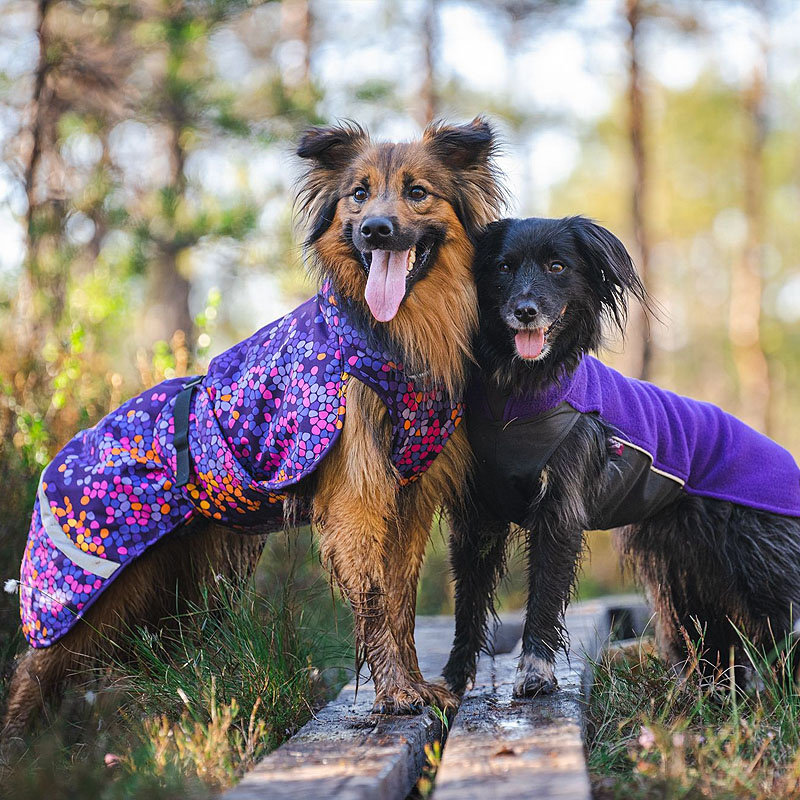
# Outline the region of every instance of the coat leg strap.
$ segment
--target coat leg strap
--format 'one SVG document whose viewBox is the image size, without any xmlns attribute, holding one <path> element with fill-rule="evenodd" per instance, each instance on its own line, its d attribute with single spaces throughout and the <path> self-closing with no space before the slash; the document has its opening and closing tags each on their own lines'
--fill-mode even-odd
<svg viewBox="0 0 800 800">
<path fill-rule="evenodd" d="M 190 474 L 189 430 L 191 402 L 195 387 L 203 381 L 203 376 L 198 376 L 185 385 L 183 389 L 177 394 L 174 409 L 174 434 L 173 443 L 176 450 L 176 479 L 175 486 L 180 487 L 184 486 L 189 482 Z"/>
</svg>

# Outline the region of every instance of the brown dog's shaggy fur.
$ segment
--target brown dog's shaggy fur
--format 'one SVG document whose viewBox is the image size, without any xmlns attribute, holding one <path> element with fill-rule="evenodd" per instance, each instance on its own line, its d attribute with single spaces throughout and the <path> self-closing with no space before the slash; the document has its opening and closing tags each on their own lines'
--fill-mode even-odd
<svg viewBox="0 0 800 800">
<path fill-rule="evenodd" d="M 300 187 L 300 207 L 310 231 L 307 241 L 310 268 L 317 277 L 331 279 L 338 293 L 357 302 L 364 312 L 359 322 L 419 379 L 446 385 L 455 397 L 462 394 L 472 335 L 477 323 L 477 303 L 470 269 L 474 239 L 481 228 L 497 216 L 502 197 L 493 163 L 495 139 L 486 121 L 477 119 L 467 126 L 429 126 L 420 141 L 406 144 L 372 143 L 364 130 L 354 125 L 308 130 L 296 151 L 310 165 Z M 461 485 L 471 457 L 462 428 L 458 428 L 439 457 L 418 480 L 401 487 L 390 459 L 390 427 L 385 406 L 366 385 L 352 379 L 348 386 L 346 419 L 339 441 L 316 472 L 296 486 L 288 508 L 309 504 L 323 557 L 354 610 L 356 643 L 368 662 L 376 688 L 375 711 L 401 713 L 419 710 L 426 702 L 449 707 L 455 698 L 443 687 L 425 682 L 420 672 L 413 639 L 416 586 L 433 515 L 443 498 Z M 175 598 L 195 600 L 200 585 L 219 573 L 231 579 L 250 577 L 263 547 L 264 535 L 239 535 L 199 518 L 164 540 L 127 568 L 70 633 L 49 648 L 28 651 L 21 659 L 11 684 L 5 727 L 7 736 L 19 734 L 43 700 L 89 657 L 102 657 L 118 631 L 129 625 L 156 624 L 175 609 Z M 423 267 L 407 278 L 406 295 L 395 317 L 385 324 L 374 321 L 364 299 L 368 260 L 357 244 L 364 218 L 389 217 L 405 246 L 424 246 L 431 252 Z M 368 190 L 368 198 L 356 203 L 353 187 Z"/>
</svg>

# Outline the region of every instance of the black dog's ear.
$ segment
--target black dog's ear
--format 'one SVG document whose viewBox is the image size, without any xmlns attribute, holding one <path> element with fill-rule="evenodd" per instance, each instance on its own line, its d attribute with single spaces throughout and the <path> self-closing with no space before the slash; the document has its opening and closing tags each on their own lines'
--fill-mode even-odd
<svg viewBox="0 0 800 800">
<path fill-rule="evenodd" d="M 363 148 L 369 137 L 365 130 L 355 122 L 347 121 L 336 126 L 309 128 L 303 132 L 295 153 L 301 158 L 314 160 L 323 168 L 335 170 L 341 168 L 351 161 L 357 152 Z"/>
<path fill-rule="evenodd" d="M 457 126 L 446 125 L 441 123 L 433 123 L 426 128 L 423 135 L 423 140 L 429 143 L 433 152 L 445 165 L 457 169 L 464 169 L 477 164 L 489 162 L 496 148 L 496 144 L 494 132 L 490 124 L 485 118 L 478 116 L 468 124 Z"/>
<path fill-rule="evenodd" d="M 476 277 L 480 276 L 488 265 L 492 264 L 501 248 L 508 228 L 517 220 L 506 218 L 488 224 L 477 239 L 473 264 L 473 270 Z"/>
<path fill-rule="evenodd" d="M 607 229 L 584 217 L 575 217 L 569 220 L 569 227 L 574 236 L 580 253 L 588 268 L 586 276 L 600 300 L 606 313 L 620 330 L 623 333 L 627 317 L 627 297 L 630 293 L 641 303 L 646 312 L 650 310 L 650 304 L 647 292 L 637 273 L 634 263 L 622 242 Z"/>
</svg>

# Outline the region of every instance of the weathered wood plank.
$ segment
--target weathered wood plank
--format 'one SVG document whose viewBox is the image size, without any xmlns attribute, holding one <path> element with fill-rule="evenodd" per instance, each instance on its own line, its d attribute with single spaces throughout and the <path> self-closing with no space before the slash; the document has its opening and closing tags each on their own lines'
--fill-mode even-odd
<svg viewBox="0 0 800 800">
<path fill-rule="evenodd" d="M 561 655 L 556 666 L 561 690 L 549 698 L 517 701 L 510 697 L 519 649 L 509 652 L 521 634 L 521 617 L 518 612 L 501 616 L 502 624 L 495 636 L 495 660 L 485 657 L 480 660 L 476 686 L 466 697 L 453 725 L 436 782 L 435 799 L 466 798 L 537 796 L 557 798 L 590 798 L 583 751 L 584 652 L 596 658 L 609 630 L 608 604 L 598 602 L 574 605 L 566 618 L 572 641 L 570 660 Z M 403 800 L 411 790 L 425 763 L 424 745 L 443 737 L 439 721 L 430 712 L 414 717 L 382 717 L 369 714 L 374 696 L 369 677 L 362 680 L 356 702 L 354 682 L 350 684 L 291 739 L 259 763 L 237 786 L 224 795 L 225 800 L 320 800 L 331 797 L 343 800 Z M 422 671 L 430 678 L 438 675 L 447 658 L 454 626 L 450 617 L 419 618 L 416 637 Z M 640 626 L 647 617 L 634 598 L 614 598 L 617 617 Z M 625 609 L 635 608 L 632 617 Z"/>
<path fill-rule="evenodd" d="M 336 699 L 323 708 L 293 737 L 264 759 L 235 787 L 224 795 L 225 800 L 320 800 L 327 797 L 342 800 L 397 800 L 406 797 L 416 781 L 425 762 L 424 745 L 442 737 L 441 724 L 429 710 L 420 716 L 386 717 L 369 714 L 374 698 L 371 680 L 363 678 L 355 701 L 355 683 L 348 684 Z M 453 623 L 450 617 L 425 617 L 418 620 L 416 637 L 421 669 L 425 675 L 432 678 L 439 674 L 447 658 L 453 634 Z"/>
<path fill-rule="evenodd" d="M 550 798 L 561 800 L 591 800 L 590 787 L 584 759 L 583 726 L 585 654 L 596 658 L 608 634 L 608 613 L 604 602 L 573 604 L 566 618 L 571 640 L 571 656 L 558 655 L 556 672 L 560 688 L 554 695 L 522 700 L 513 699 L 512 692 L 518 652 L 480 660 L 475 686 L 465 697 L 452 726 L 437 775 L 433 797 L 437 800 L 502 799 L 523 797 Z"/>
</svg>

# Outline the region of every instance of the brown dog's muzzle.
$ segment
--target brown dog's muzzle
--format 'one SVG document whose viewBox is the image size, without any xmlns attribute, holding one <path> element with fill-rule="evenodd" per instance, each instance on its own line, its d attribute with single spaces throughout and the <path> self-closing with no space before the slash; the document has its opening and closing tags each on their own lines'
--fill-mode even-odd
<svg viewBox="0 0 800 800">
<path fill-rule="evenodd" d="M 387 322 L 395 317 L 406 295 L 408 282 L 416 264 L 417 237 L 415 232 L 402 229 L 395 217 L 374 215 L 366 218 L 353 231 L 353 243 L 359 251 L 368 276 L 365 292 L 365 299 L 375 319 L 381 322 Z"/>
</svg>

